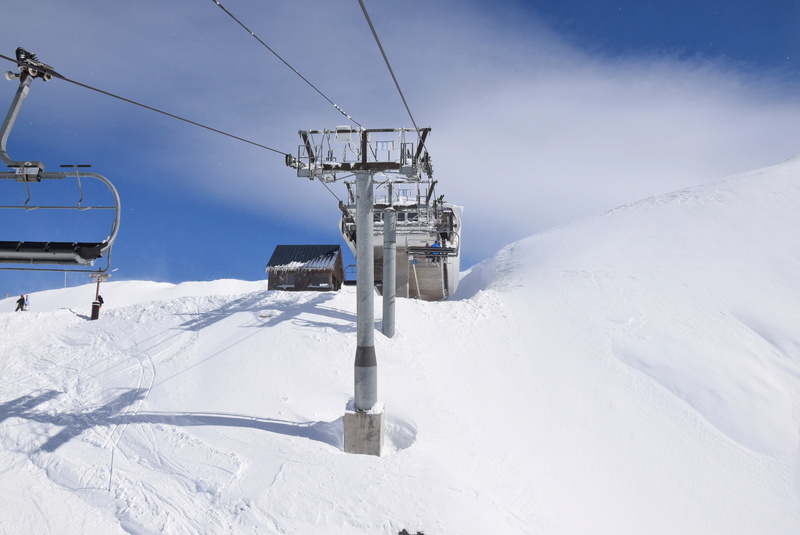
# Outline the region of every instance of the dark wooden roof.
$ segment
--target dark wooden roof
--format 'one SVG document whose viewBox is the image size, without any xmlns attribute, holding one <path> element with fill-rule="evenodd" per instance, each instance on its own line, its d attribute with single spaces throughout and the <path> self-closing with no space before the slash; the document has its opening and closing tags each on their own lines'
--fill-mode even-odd
<svg viewBox="0 0 800 535">
<path fill-rule="evenodd" d="M 267 265 L 267 270 L 287 271 L 306 270 L 325 271 L 334 269 L 336 260 L 341 254 L 341 245 L 277 245 Z"/>
</svg>

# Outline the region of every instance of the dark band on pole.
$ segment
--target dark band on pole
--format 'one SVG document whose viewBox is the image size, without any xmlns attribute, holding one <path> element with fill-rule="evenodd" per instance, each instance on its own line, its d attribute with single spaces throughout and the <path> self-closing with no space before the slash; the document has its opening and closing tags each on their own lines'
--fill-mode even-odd
<svg viewBox="0 0 800 535">
<path fill-rule="evenodd" d="M 375 348 L 374 346 L 357 346 L 355 361 L 355 367 L 373 367 L 377 366 L 377 362 Z"/>
</svg>

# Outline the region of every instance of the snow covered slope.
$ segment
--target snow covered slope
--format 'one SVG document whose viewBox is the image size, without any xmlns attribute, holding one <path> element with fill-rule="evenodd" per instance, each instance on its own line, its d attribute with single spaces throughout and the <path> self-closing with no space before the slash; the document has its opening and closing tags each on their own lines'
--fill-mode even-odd
<svg viewBox="0 0 800 535">
<path fill-rule="evenodd" d="M 338 293 L 268 293 L 263 282 L 221 281 L 175 285 L 144 282 L 104 283 L 105 304 L 99 321 L 87 321 L 94 285 L 32 294 L 30 311 L 15 314 L 13 297 L 0 302 L 2 373 L 0 409 L 0 533 L 142 533 L 395 534 L 406 528 L 410 533 L 789 534 L 800 533 L 800 281 L 800 161 L 793 161 L 715 184 L 650 199 L 523 240 L 476 267 L 462 280 L 457 299 L 436 304 L 398 299 L 398 335 L 391 340 L 376 334 L 380 398 L 387 407 L 387 444 L 382 458 L 348 455 L 341 452 L 341 418 L 351 393 L 355 338 L 355 294 L 351 286 Z"/>
</svg>

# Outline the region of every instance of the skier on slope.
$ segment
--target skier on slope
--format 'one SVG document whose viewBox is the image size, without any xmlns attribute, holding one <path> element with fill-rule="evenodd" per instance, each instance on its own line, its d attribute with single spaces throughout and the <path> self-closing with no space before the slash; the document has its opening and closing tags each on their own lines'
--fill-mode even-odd
<svg viewBox="0 0 800 535">
<path fill-rule="evenodd" d="M 26 304 L 26 299 L 24 295 L 21 295 L 19 299 L 16 301 L 17 305 L 15 311 L 24 311 L 27 303 Z"/>
</svg>

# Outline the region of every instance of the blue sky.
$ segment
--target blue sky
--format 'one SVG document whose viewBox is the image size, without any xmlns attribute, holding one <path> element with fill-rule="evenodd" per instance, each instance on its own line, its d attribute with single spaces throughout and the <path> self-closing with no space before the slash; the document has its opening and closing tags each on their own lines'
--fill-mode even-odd
<svg viewBox="0 0 800 535">
<path fill-rule="evenodd" d="M 683 59 L 727 60 L 741 63 L 741 68 L 747 68 L 748 63 L 760 69 L 771 68 L 795 72 L 800 66 L 800 37 L 796 32 L 800 16 L 800 4 L 791 0 L 749 1 L 710 1 L 676 0 L 668 1 L 638 0 L 622 1 L 600 0 L 595 1 L 567 0 L 556 2 L 545 0 L 534 0 L 524 3 L 533 15 L 540 17 L 557 32 L 574 43 L 590 50 L 603 51 L 614 54 L 667 53 Z"/>
<path fill-rule="evenodd" d="M 365 1 L 418 125 L 433 128 L 429 143 L 440 191 L 450 201 L 464 206 L 463 267 L 476 264 L 515 240 L 640 199 L 780 162 L 799 154 L 800 8 L 791 1 L 676 1 L 546 0 L 482 2 Z M 92 170 L 110 178 L 121 192 L 123 210 L 120 234 L 113 252 L 114 280 L 184 281 L 229 278 L 259 280 L 275 245 L 289 243 L 339 243 L 337 199 L 319 184 L 295 177 L 280 155 L 165 117 L 58 80 L 36 81 L 9 139 L 11 158 L 42 160 L 52 172 L 62 164 L 92 164 Z M 9 57 L 21 45 L 69 78 L 285 152 L 296 153 L 299 129 L 330 128 L 348 121 L 209 0 L 119 2 L 30 0 L 0 3 L 0 53 Z M 356 1 L 225 0 L 222 4 L 358 122 L 372 128 L 412 126 Z M 73 220 L 52 220 L 50 215 L 5 210 L 0 215 L 6 239 L 21 239 L 14 232 L 64 232 Z M 11 295 L 64 285 L 64 274 L 0 271 L 1 291 Z M 4 115 L 18 84 L 0 79 L 0 110 Z M 109 223 L 100 221 L 87 230 L 105 236 Z M 69 274 L 67 285 L 85 283 L 86 274 Z M 10 184 L 1 184 L 3 196 L 19 195 Z"/>
</svg>

